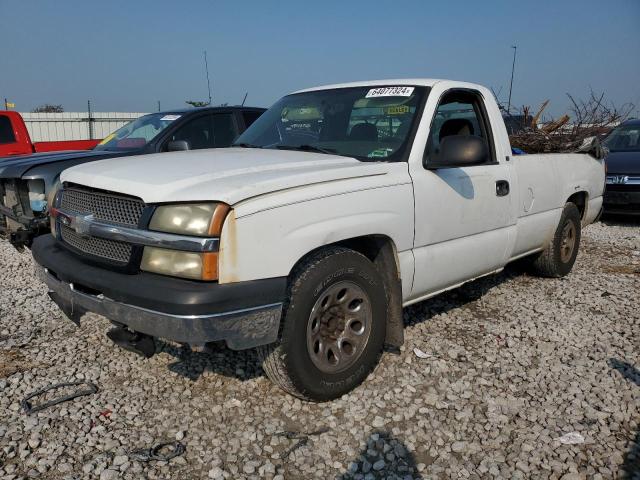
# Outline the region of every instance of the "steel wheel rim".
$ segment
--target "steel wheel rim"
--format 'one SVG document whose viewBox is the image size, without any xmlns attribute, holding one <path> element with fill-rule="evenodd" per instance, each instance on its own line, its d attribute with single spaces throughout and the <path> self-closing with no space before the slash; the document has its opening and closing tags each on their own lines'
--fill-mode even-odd
<svg viewBox="0 0 640 480">
<path fill-rule="evenodd" d="M 576 241 L 576 229 L 572 221 L 568 221 L 565 225 L 562 232 L 560 250 L 560 255 L 562 263 L 567 263 L 571 258 L 575 247 Z"/>
<path fill-rule="evenodd" d="M 371 336 L 372 316 L 371 302 L 365 291 L 355 283 L 348 281 L 341 281 L 324 289 L 315 303 L 310 313 L 307 326 L 307 347 L 308 353 L 314 365 L 324 373 L 339 373 L 354 365 L 362 355 Z"/>
</svg>

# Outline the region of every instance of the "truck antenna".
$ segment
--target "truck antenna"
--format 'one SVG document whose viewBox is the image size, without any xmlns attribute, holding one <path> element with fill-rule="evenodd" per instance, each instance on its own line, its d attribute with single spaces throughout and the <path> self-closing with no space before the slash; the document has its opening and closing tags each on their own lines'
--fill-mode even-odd
<svg viewBox="0 0 640 480">
<path fill-rule="evenodd" d="M 246 100 L 248 95 L 248 92 L 246 92 L 243 100 L 241 106 L 244 106 Z"/>
<path fill-rule="evenodd" d="M 512 90 L 514 74 L 515 65 L 517 49 L 517 46 L 512 46 L 510 47 L 514 49 L 513 58 L 511 77 L 509 93 L 508 104 L 507 109 L 507 113 L 510 113 L 511 99 Z"/>
<path fill-rule="evenodd" d="M 206 76 L 208 91 L 208 98 L 209 100 L 208 105 L 211 105 L 212 101 L 211 89 L 210 84 L 208 67 L 207 56 L 207 52 L 206 50 L 202 53 L 204 53 L 204 58 L 205 66 Z"/>
</svg>

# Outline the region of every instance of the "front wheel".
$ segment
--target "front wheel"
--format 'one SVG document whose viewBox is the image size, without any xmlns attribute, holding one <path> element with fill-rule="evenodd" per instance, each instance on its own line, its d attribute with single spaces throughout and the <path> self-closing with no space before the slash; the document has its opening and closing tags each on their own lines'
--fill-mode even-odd
<svg viewBox="0 0 640 480">
<path fill-rule="evenodd" d="M 315 253 L 295 269 L 291 277 L 287 303 L 284 308 L 281 334 L 278 342 L 258 349 L 263 361 L 263 368 L 270 379 L 288 393 L 307 400 L 324 401 L 336 398 L 350 391 L 362 382 L 377 363 L 384 343 L 387 305 L 386 293 L 382 279 L 374 264 L 361 254 L 341 247 L 331 247 Z"/>
<path fill-rule="evenodd" d="M 581 236 L 581 215 L 576 205 L 572 203 L 567 203 L 564 207 L 560 220 L 553 237 L 543 252 L 536 257 L 533 262 L 533 269 L 536 274 L 546 277 L 562 277 L 566 275 L 571 271 L 576 259 L 578 253 Z"/>
</svg>

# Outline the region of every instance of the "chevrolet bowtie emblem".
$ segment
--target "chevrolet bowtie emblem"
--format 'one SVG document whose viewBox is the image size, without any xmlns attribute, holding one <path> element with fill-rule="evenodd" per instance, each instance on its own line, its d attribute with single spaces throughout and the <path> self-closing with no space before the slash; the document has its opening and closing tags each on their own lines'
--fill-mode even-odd
<svg viewBox="0 0 640 480">
<path fill-rule="evenodd" d="M 82 215 L 72 216 L 64 214 L 60 215 L 60 222 L 64 225 L 74 230 L 78 234 L 84 237 L 88 237 L 90 233 L 90 228 L 94 218 L 93 214 L 87 215 Z"/>
<path fill-rule="evenodd" d="M 78 216 L 74 217 L 74 220 L 72 226 L 77 233 L 82 236 L 89 236 L 91 223 L 93 222 L 94 216 L 92 215 L 86 215 L 82 216 Z"/>
</svg>

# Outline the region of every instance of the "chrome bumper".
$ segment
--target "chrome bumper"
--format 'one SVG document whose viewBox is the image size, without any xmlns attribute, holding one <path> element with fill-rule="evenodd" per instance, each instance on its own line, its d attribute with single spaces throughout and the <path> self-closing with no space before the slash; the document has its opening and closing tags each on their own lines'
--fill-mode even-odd
<svg viewBox="0 0 640 480">
<path fill-rule="evenodd" d="M 209 342 L 224 340 L 231 349 L 240 350 L 272 343 L 277 339 L 281 315 L 282 303 L 277 303 L 207 315 L 197 315 L 183 316 L 164 313 L 114 301 L 102 295 L 95 295 L 78 290 L 73 283 L 62 282 L 47 269 L 37 264 L 35 273 L 49 288 L 51 297 L 71 320 L 78 323 L 82 315 L 87 312 L 97 313 L 118 324 L 124 325 L 132 330 L 156 337 L 197 345 Z"/>
</svg>

